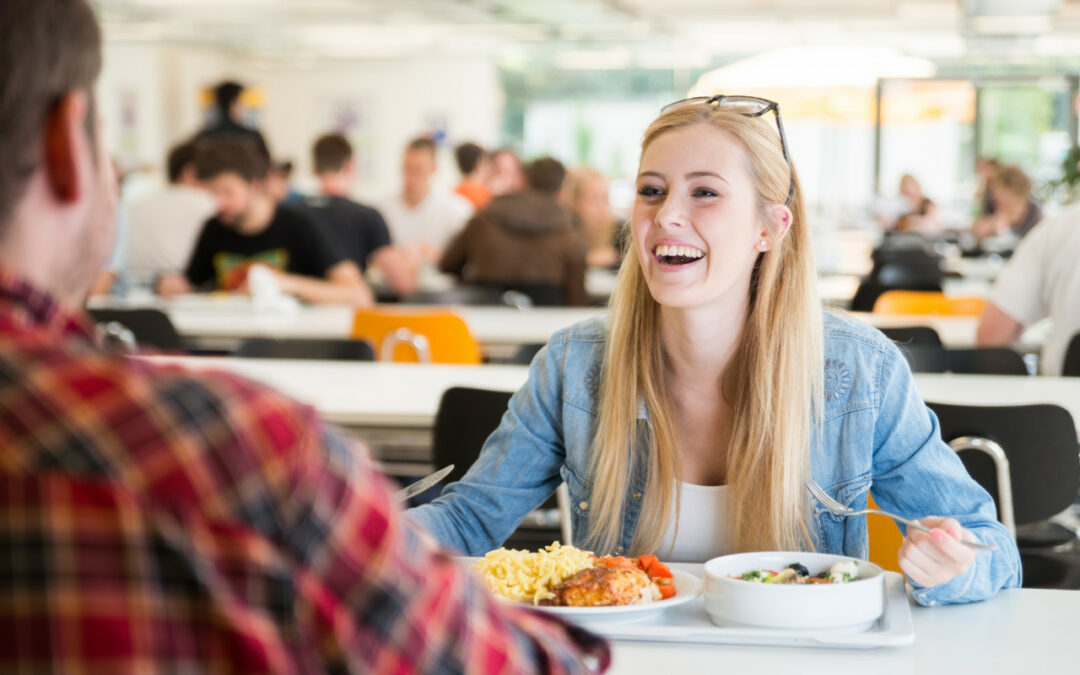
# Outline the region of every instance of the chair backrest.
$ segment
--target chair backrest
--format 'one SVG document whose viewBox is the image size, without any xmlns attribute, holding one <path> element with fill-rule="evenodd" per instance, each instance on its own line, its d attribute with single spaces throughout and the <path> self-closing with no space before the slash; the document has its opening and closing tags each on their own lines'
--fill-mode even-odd
<svg viewBox="0 0 1080 675">
<path fill-rule="evenodd" d="M 355 313 L 351 338 L 369 340 L 382 353 L 384 341 L 393 333 L 393 340 L 402 342 L 393 349 L 393 361 L 412 362 L 423 360 L 408 340 L 401 338 L 405 333 L 400 329 L 407 329 L 408 333 L 425 339 L 429 348 L 431 363 L 480 364 L 481 356 L 479 347 L 461 316 L 449 311 L 412 311 L 400 309 L 360 309 Z"/>
<path fill-rule="evenodd" d="M 946 297 L 944 293 L 932 291 L 890 290 L 881 294 L 874 303 L 873 312 L 879 314 L 909 314 L 932 315 L 979 316 L 986 304 L 985 298 L 971 297 Z"/>
<path fill-rule="evenodd" d="M 939 419 L 942 438 L 947 442 L 965 436 L 986 438 L 1000 445 L 1009 459 L 1015 519 L 1017 525 L 1042 521 L 1065 510 L 1075 500 L 1080 489 L 1080 458 L 1075 424 L 1069 412 L 1060 406 L 1049 404 L 1014 406 L 970 406 L 928 403 Z M 991 493 L 997 503 L 998 495 L 995 465 L 986 454 L 975 452 L 963 452 L 960 456 L 971 476 Z"/>
<path fill-rule="evenodd" d="M 942 348 L 943 344 L 939 335 L 936 330 L 928 326 L 912 326 L 908 327 L 881 328 L 881 332 L 887 337 L 902 347 L 907 346 L 924 346 Z"/>
<path fill-rule="evenodd" d="M 1063 366 L 1062 375 L 1067 376 L 1080 376 L 1080 332 L 1072 337 L 1066 350 Z"/>
<path fill-rule="evenodd" d="M 87 311 L 96 324 L 117 323 L 131 332 L 139 345 L 152 347 L 162 351 L 183 351 L 181 338 L 167 315 L 160 310 L 148 308 L 132 309 L 114 309 L 92 308 Z"/>
<path fill-rule="evenodd" d="M 988 348 L 950 349 L 926 345 L 910 344 L 898 346 L 914 372 L 1010 375 L 1029 375 L 1027 367 L 1021 355 L 1011 349 L 1002 347 Z"/>
<path fill-rule="evenodd" d="M 432 453 L 435 466 L 440 467 L 453 464 L 455 468 L 443 482 L 444 486 L 461 479 L 478 457 L 485 441 L 498 426 L 508 407 L 512 392 L 507 392 L 461 387 L 453 387 L 443 392 L 435 418 L 432 437 Z M 564 484 L 540 507 L 547 510 L 558 509 L 560 513 L 562 536 L 564 542 L 572 541 L 568 492 Z M 512 536 L 508 542 L 522 541 Z"/>
<path fill-rule="evenodd" d="M 242 342 L 236 351 L 236 356 L 252 358 L 343 360 L 373 361 L 376 355 L 371 344 L 365 340 L 335 339 L 292 339 L 252 338 Z"/>
<path fill-rule="evenodd" d="M 435 418 L 432 439 L 432 451 L 434 464 L 438 467 L 454 464 L 455 468 L 445 480 L 444 485 L 459 480 L 476 460 L 487 437 L 496 429 L 508 407 L 512 392 L 507 392 L 461 387 L 453 387 L 443 392 Z"/>
</svg>

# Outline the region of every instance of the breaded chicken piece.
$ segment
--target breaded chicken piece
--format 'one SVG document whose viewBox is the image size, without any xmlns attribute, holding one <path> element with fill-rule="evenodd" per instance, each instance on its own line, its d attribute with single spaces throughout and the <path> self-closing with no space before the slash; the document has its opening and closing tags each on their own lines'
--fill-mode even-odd
<svg viewBox="0 0 1080 675">
<path fill-rule="evenodd" d="M 553 589 L 555 596 L 553 605 L 582 607 L 595 606 L 628 605 L 642 600 L 644 588 L 653 591 L 649 597 L 657 600 L 659 595 L 648 576 L 642 570 L 621 568 L 589 568 L 581 571 L 565 580 Z"/>
</svg>

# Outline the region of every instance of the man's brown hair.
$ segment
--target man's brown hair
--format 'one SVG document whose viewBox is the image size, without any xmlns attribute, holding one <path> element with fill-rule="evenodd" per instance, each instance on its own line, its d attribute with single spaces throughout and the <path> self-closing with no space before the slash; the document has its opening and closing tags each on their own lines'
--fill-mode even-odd
<svg viewBox="0 0 1080 675">
<path fill-rule="evenodd" d="M 235 173 L 248 182 L 266 178 L 269 168 L 269 161 L 259 150 L 256 143 L 246 138 L 234 136 L 224 136 L 205 139 L 198 142 L 194 163 L 197 176 L 200 181 L 208 181 L 226 173 Z"/>
<path fill-rule="evenodd" d="M 425 151 L 429 152 L 434 156 L 436 152 L 436 145 L 432 139 L 426 136 L 422 136 L 414 139 L 409 142 L 406 148 L 406 151 Z"/>
<path fill-rule="evenodd" d="M 1033 185 L 1031 179 L 1020 168 L 1011 165 L 1001 166 L 989 181 L 990 185 L 999 187 L 1007 190 L 1021 197 L 1026 198 L 1030 197 Z"/>
<path fill-rule="evenodd" d="M 566 173 L 564 165 L 556 159 L 549 157 L 543 157 L 529 163 L 524 170 L 526 181 L 530 188 L 539 192 L 553 195 L 561 189 Z"/>
<path fill-rule="evenodd" d="M 0 234 L 11 217 L 35 170 L 41 153 L 44 122 L 55 105 L 69 92 L 83 90 L 91 98 L 86 123 L 91 143 L 97 153 L 96 122 L 93 103 L 93 87 L 101 69 L 101 34 L 95 15 L 85 0 L 1 0 L 0 5 Z"/>
<path fill-rule="evenodd" d="M 486 154 L 485 150 L 476 143 L 467 142 L 459 145 L 455 150 L 455 157 L 460 172 L 463 176 L 467 176 L 475 171 L 479 162 Z"/>
<path fill-rule="evenodd" d="M 318 138 L 313 147 L 313 157 L 314 169 L 316 174 L 341 171 L 354 154 L 351 145 L 344 135 L 337 133 L 329 133 Z"/>
</svg>

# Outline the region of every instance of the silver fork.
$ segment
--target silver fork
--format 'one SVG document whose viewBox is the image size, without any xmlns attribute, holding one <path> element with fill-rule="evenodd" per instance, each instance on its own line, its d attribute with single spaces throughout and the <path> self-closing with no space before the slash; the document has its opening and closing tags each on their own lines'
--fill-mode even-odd
<svg viewBox="0 0 1080 675">
<path fill-rule="evenodd" d="M 842 504 L 834 499 L 820 486 L 814 480 L 806 480 L 805 485 L 816 500 L 827 510 L 836 515 L 846 517 L 867 514 L 875 514 L 889 517 L 910 527 L 923 532 L 930 533 L 931 529 L 915 521 L 910 520 L 895 514 L 877 509 L 868 509 L 856 510 Z M 963 540 L 959 540 L 961 544 L 979 550 L 996 550 L 996 545 L 979 543 Z"/>
</svg>

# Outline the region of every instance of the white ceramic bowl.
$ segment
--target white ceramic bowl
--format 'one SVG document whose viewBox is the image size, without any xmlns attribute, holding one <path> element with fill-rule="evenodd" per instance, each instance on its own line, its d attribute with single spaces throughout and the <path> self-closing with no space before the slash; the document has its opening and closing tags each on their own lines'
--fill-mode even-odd
<svg viewBox="0 0 1080 675">
<path fill-rule="evenodd" d="M 832 554 L 797 552 L 755 552 L 722 556 L 705 563 L 705 607 L 712 621 L 723 626 L 735 625 L 806 630 L 825 629 L 863 630 L 873 624 L 883 613 L 884 576 L 881 568 L 867 561 Z M 793 563 L 800 563 L 807 567 L 812 576 L 843 560 L 856 560 L 860 578 L 853 582 L 829 584 L 767 584 L 750 582 L 731 577 L 762 568 L 778 571 Z"/>
</svg>

